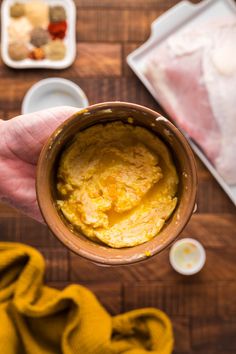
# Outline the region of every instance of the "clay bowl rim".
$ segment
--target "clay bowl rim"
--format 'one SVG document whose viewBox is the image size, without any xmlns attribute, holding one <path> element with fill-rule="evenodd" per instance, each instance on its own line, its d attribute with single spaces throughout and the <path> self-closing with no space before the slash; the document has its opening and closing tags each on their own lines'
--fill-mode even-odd
<svg viewBox="0 0 236 354">
<path fill-rule="evenodd" d="M 115 265 L 125 265 L 139 262 L 149 258 L 159 253 L 172 244 L 178 237 L 190 219 L 194 209 L 196 200 L 197 184 L 197 176 L 195 158 L 189 144 L 184 136 L 172 123 L 157 112 L 146 107 L 134 103 L 114 101 L 116 102 L 105 102 L 91 105 L 84 109 L 79 110 L 60 125 L 57 128 L 49 137 L 43 147 L 38 160 L 36 176 L 36 193 L 39 206 L 42 215 L 45 222 L 51 231 L 59 241 L 76 254 L 97 264 L 110 266 Z M 160 244 L 153 245 L 157 236 L 145 243 L 140 245 L 127 248 L 117 249 L 106 246 L 98 245 L 81 234 L 76 236 L 63 221 L 56 208 L 52 197 L 50 183 L 45 166 L 49 155 L 58 142 L 64 129 L 74 120 L 80 115 L 86 112 L 91 112 L 102 109 L 122 108 L 122 107 L 148 114 L 156 120 L 159 119 L 165 123 L 167 128 L 173 133 L 184 150 L 188 163 L 191 174 L 192 183 L 186 211 L 184 218 L 179 221 L 172 235 L 171 235 Z M 149 246 L 152 241 L 151 253 L 150 255 Z M 75 243 L 81 243 L 81 248 Z M 58 155 L 61 150 L 59 150 L 54 157 Z M 97 120 L 93 125 L 100 123 Z M 84 128 L 82 126 L 76 133 Z M 160 239 L 161 232 L 157 235 Z M 90 247 L 94 248 L 92 253 Z"/>
</svg>

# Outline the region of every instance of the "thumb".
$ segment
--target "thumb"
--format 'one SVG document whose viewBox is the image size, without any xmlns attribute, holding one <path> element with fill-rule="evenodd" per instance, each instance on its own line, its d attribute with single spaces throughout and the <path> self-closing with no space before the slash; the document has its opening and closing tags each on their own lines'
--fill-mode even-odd
<svg viewBox="0 0 236 354">
<path fill-rule="evenodd" d="M 4 123 L 4 137 L 8 147 L 12 153 L 25 160 L 26 162 L 34 164 L 37 160 L 43 145 L 47 139 L 57 127 L 72 115 L 81 110 L 78 108 L 66 106 L 61 106 L 24 115 L 18 116 L 9 120 Z"/>
</svg>

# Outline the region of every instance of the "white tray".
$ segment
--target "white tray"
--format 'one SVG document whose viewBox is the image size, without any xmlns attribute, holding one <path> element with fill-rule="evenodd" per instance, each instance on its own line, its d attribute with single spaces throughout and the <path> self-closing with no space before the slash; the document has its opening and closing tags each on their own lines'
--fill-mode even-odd
<svg viewBox="0 0 236 354">
<path fill-rule="evenodd" d="M 144 44 L 134 51 L 126 58 L 129 65 L 157 101 L 160 99 L 143 73 L 143 68 L 146 56 L 155 48 L 168 38 L 172 34 L 187 28 L 205 23 L 211 19 L 215 19 L 225 17 L 231 17 L 235 18 L 236 14 L 236 7 L 233 0 L 205 0 L 200 3 L 195 5 L 187 1 L 182 1 L 155 20 L 151 26 L 151 34 L 148 40 Z M 187 134 L 183 132 L 187 138 L 192 147 L 195 152 L 212 174 L 236 206 L 236 185 L 232 186 L 228 185 L 219 174 L 214 167 L 201 150 Z"/>
<path fill-rule="evenodd" d="M 21 61 L 15 61 L 10 58 L 8 54 L 8 30 L 7 30 L 10 18 L 9 13 L 9 9 L 12 4 L 16 2 L 16 0 L 3 0 L 1 7 L 1 47 L 2 59 L 4 63 L 10 67 L 17 69 L 36 68 L 63 69 L 68 67 L 72 64 L 75 59 L 76 55 L 76 37 L 75 33 L 76 29 L 76 9 L 73 0 L 43 0 L 52 6 L 55 5 L 60 5 L 64 7 L 66 11 L 68 28 L 67 29 L 66 37 L 63 39 L 67 49 L 65 58 L 63 60 L 53 61 L 48 59 L 40 60 L 25 59 Z M 28 2 L 32 0 L 22 0 L 18 2 Z"/>
</svg>

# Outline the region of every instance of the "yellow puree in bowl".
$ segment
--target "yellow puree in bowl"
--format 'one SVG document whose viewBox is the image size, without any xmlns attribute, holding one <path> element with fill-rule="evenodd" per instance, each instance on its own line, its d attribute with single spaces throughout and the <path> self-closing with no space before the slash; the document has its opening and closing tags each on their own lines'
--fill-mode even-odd
<svg viewBox="0 0 236 354">
<path fill-rule="evenodd" d="M 167 147 L 159 138 L 144 128 L 118 122 L 95 125 L 77 134 L 71 144 L 63 153 L 60 160 L 57 175 L 58 205 L 67 220 L 77 229 L 94 241 L 102 242 L 112 247 L 117 248 L 133 246 L 144 243 L 156 236 L 172 213 L 175 208 L 177 201 L 176 197 L 178 181 L 177 172 Z"/>
</svg>

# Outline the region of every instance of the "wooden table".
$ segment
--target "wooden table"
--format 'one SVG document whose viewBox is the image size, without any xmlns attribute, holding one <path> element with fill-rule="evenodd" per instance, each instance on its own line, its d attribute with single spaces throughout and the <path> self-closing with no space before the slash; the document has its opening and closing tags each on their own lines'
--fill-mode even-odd
<svg viewBox="0 0 236 354">
<path fill-rule="evenodd" d="M 235 208 L 231 202 L 201 162 L 197 159 L 199 179 L 198 200 L 198 209 L 181 236 L 189 236 L 200 240 L 206 248 L 207 260 L 205 267 L 198 275 L 187 278 L 179 275 L 171 269 L 168 259 L 168 250 L 144 263 L 127 267 L 109 268 L 99 267 L 72 254 L 53 237 L 47 228 L 4 206 L 0 206 L 0 240 L 22 242 L 35 247 L 45 256 L 47 264 L 46 279 L 47 284 L 61 288 L 71 282 L 83 284 L 93 290 L 107 309 L 114 314 L 140 307 L 153 306 L 164 310 L 172 319 L 176 338 L 175 353 L 202 354 L 236 354 L 236 225 Z M 57 76 L 68 78 L 79 84 L 85 91 L 91 103 L 116 100 L 135 102 L 157 110 L 162 110 L 126 64 L 126 56 L 148 38 L 152 21 L 178 1 L 170 0 L 77 0 L 77 58 L 73 66 L 63 71 L 41 70 L 16 71 L 6 67 L 0 62 L 0 118 L 7 119 L 19 114 L 22 98 L 31 85 L 43 78 Z"/>
</svg>

